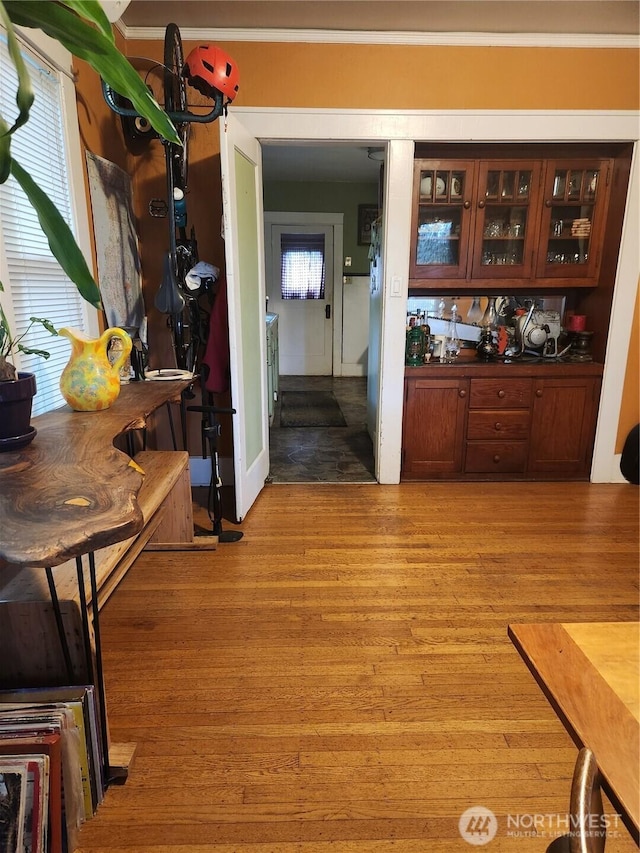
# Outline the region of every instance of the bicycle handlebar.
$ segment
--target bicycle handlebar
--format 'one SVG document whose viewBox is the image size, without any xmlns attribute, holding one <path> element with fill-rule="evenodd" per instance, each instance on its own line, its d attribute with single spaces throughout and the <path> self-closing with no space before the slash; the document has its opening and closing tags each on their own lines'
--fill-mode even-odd
<svg viewBox="0 0 640 853">
<path fill-rule="evenodd" d="M 219 92 L 215 95 L 214 107 L 209 113 L 203 114 L 194 114 L 187 110 L 186 112 L 167 112 L 167 114 L 174 124 L 194 123 L 209 123 L 219 118 L 224 113 L 224 97 L 223 93 Z M 102 80 L 102 90 L 104 99 L 111 110 L 121 116 L 130 117 L 142 117 L 135 109 L 124 107 L 116 102 L 116 92 Z"/>
</svg>

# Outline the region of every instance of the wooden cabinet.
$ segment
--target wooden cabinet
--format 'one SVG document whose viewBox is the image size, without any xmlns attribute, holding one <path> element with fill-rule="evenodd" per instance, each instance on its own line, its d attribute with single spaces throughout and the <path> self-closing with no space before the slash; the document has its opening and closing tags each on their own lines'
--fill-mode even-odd
<svg viewBox="0 0 640 853">
<path fill-rule="evenodd" d="M 589 475 L 602 368 L 597 364 L 567 365 L 554 363 L 526 365 L 436 365 L 408 369 L 405 381 L 402 478 L 406 480 L 454 479 L 485 480 L 516 479 L 587 479 Z"/>
<path fill-rule="evenodd" d="M 551 279 L 565 286 L 593 286 L 597 284 L 600 267 L 613 164 L 610 158 L 585 160 L 551 160 L 546 163 L 544 191 L 536 274 L 540 279 Z"/>
<path fill-rule="evenodd" d="M 417 160 L 414 169 L 414 203 L 413 210 L 411 266 L 410 277 L 418 279 L 447 279 L 456 281 L 467 279 L 467 263 L 473 216 L 476 165 L 474 161 L 440 160 L 427 161 Z"/>
<path fill-rule="evenodd" d="M 572 475 L 576 477 L 588 477 L 590 465 L 600 387 L 600 379 L 581 377 L 557 379 L 541 377 L 535 380 L 530 432 L 528 471 L 530 475 L 549 474 Z"/>
<path fill-rule="evenodd" d="M 465 473 L 474 474 L 524 474 L 527 460 L 527 442 L 529 431 L 529 414 L 532 392 L 532 379 L 524 377 L 509 379 L 476 378 L 470 380 L 469 410 L 466 437 L 466 450 Z"/>
<path fill-rule="evenodd" d="M 536 239 L 538 228 L 537 220 L 541 165 L 538 161 L 486 161 L 480 163 L 478 180 L 471 274 L 472 279 L 511 279 L 515 278 L 530 279 L 533 274 Z"/>
<path fill-rule="evenodd" d="M 413 218 L 410 275 L 410 288 L 451 288 L 488 289 L 488 281 L 516 289 L 536 287 L 596 286 L 598 280 L 613 160 L 609 158 L 573 159 L 491 159 L 473 160 L 416 159 L 414 167 Z"/>
<path fill-rule="evenodd" d="M 403 472 L 417 479 L 462 473 L 464 436 L 468 390 L 468 379 L 450 378 L 408 380 L 405 384 L 405 411 L 403 425 Z"/>
</svg>

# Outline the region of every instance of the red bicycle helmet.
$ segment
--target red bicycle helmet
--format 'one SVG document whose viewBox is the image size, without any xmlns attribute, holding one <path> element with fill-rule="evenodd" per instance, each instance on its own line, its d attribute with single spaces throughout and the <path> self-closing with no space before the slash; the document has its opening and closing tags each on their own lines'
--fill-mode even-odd
<svg viewBox="0 0 640 853">
<path fill-rule="evenodd" d="M 189 54 L 183 67 L 182 75 L 187 78 L 187 83 L 206 96 L 213 98 L 218 91 L 226 96 L 226 104 L 234 100 L 239 88 L 239 76 L 238 69 L 234 61 L 226 53 L 216 46 L 203 45 L 195 48 Z"/>
</svg>

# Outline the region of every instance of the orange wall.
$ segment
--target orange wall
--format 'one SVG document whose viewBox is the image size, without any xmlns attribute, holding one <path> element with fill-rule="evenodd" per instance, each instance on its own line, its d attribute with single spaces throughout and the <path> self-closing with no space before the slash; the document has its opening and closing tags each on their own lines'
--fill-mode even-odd
<svg viewBox="0 0 640 853">
<path fill-rule="evenodd" d="M 621 453 L 625 439 L 632 427 L 640 422 L 640 289 L 637 295 L 627 362 L 616 444 L 616 453 Z"/>
<path fill-rule="evenodd" d="M 413 109 L 636 109 L 639 101 L 639 67 L 637 50 L 598 50 L 543 48 L 295 44 L 270 43 L 222 43 L 240 68 L 240 91 L 236 103 L 241 106 L 275 105 L 285 107 Z M 133 42 L 129 50 L 143 50 L 141 42 Z"/>
<path fill-rule="evenodd" d="M 640 99 L 640 55 L 637 50 L 625 49 L 408 46 L 394 45 L 337 45 L 297 43 L 221 42 L 220 46 L 234 58 L 240 70 L 240 91 L 235 103 L 240 106 L 271 106 L 351 109 L 369 108 L 405 110 L 418 109 L 637 110 Z M 161 58 L 162 46 L 157 42 L 132 39 L 127 42 L 127 55 Z M 197 43 L 184 41 L 185 55 Z"/>
</svg>

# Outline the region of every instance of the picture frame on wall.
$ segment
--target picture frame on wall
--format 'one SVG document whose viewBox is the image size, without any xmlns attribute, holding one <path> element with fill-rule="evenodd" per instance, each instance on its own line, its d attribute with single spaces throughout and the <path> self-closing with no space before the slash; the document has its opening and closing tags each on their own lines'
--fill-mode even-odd
<svg viewBox="0 0 640 853">
<path fill-rule="evenodd" d="M 357 241 L 358 245 L 370 245 L 372 236 L 372 226 L 378 215 L 378 206 L 370 204 L 360 204 L 358 206 Z"/>
</svg>

